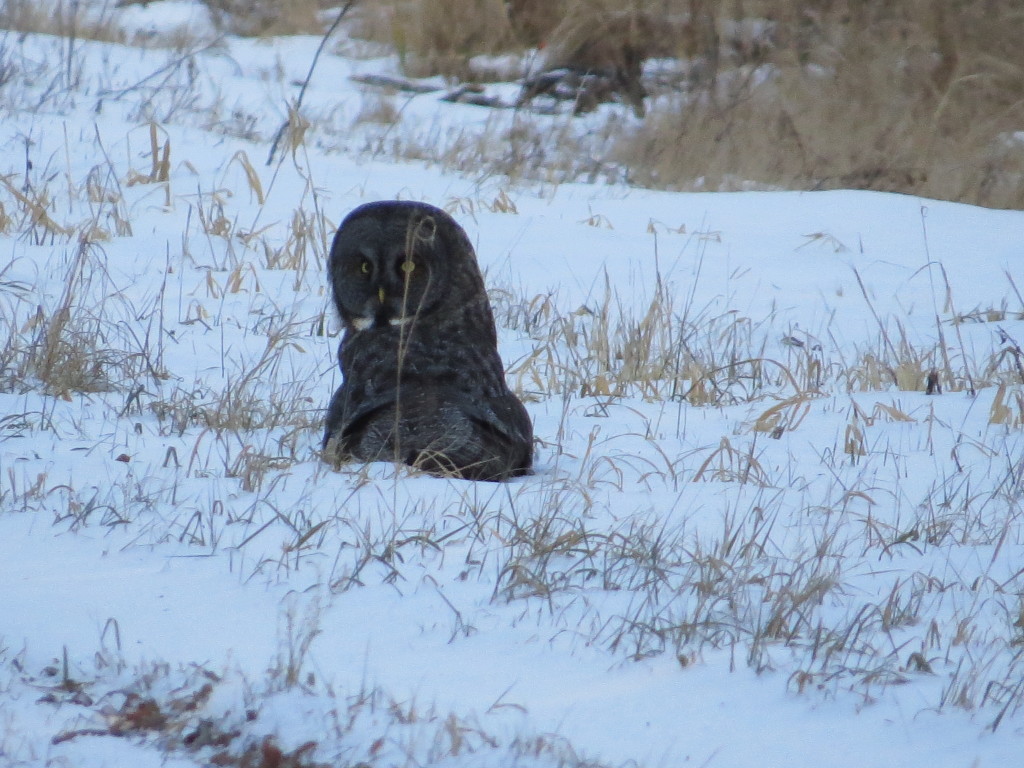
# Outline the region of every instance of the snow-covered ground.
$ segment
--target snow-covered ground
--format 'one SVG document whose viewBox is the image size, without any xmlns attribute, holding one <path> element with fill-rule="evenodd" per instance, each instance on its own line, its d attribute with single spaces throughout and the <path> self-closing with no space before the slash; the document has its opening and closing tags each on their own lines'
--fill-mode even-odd
<svg viewBox="0 0 1024 768">
<path fill-rule="evenodd" d="M 476 153 L 513 153 L 516 123 L 583 133 L 625 108 L 609 106 L 582 120 L 444 103 L 437 93 L 391 95 L 351 81 L 351 74 L 397 74 L 396 62 L 342 36 L 320 59 L 299 110 L 309 128 L 285 135 L 270 166 L 264 162 L 315 55 L 318 38 L 198 41 L 192 51 L 0 33 L 0 765 L 593 765 L 1002 767 L 1020 764 L 1024 732 L 1024 214 L 864 192 L 687 194 L 510 178 L 460 162 Z M 358 203 L 395 196 L 448 208 L 471 235 L 492 292 L 508 380 L 527 403 L 537 435 L 536 474 L 504 484 L 439 479 L 387 464 L 327 467 L 317 460 L 322 410 L 337 384 L 338 325 L 327 304 L 323 257 L 335 224 Z M 167 1 L 124 9 L 121 22 L 157 40 L 176 24 L 207 30 L 198 5 Z M 924 394 L 929 371 L 937 371 L 942 394 Z"/>
</svg>

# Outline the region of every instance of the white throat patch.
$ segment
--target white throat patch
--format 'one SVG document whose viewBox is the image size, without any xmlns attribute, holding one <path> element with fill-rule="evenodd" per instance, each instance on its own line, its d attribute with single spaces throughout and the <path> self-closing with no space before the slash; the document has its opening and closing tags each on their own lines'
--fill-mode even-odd
<svg viewBox="0 0 1024 768">
<path fill-rule="evenodd" d="M 352 326 L 355 331 L 364 331 L 374 326 L 375 322 L 375 317 L 371 316 L 362 316 L 352 319 Z M 406 316 L 402 317 L 393 317 L 389 319 L 388 324 L 394 327 L 402 327 L 406 326 L 412 322 L 414 318 L 411 316 Z"/>
</svg>

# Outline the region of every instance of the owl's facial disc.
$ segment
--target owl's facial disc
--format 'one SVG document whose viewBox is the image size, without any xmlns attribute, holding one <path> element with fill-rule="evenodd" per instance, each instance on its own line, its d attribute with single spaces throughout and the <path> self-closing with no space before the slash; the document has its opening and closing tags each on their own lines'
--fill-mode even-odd
<svg viewBox="0 0 1024 768">
<path fill-rule="evenodd" d="M 423 276 L 423 272 L 412 258 L 403 252 L 392 258 L 392 268 L 389 272 L 373 268 L 376 261 L 366 258 L 359 268 L 359 278 L 365 281 L 367 290 L 362 312 L 351 319 L 351 327 L 356 331 L 385 327 L 403 327 L 409 325 L 417 316 L 421 299 L 421 289 L 414 285 L 414 281 Z"/>
<path fill-rule="evenodd" d="M 376 328 L 402 328 L 410 325 L 424 312 L 430 311 L 428 297 L 438 298 L 429 288 L 436 278 L 431 257 L 436 231 L 436 222 L 429 220 L 402 223 L 402 234 L 397 238 L 386 232 L 384 238 L 377 232 L 371 231 L 362 236 L 352 235 L 355 241 L 347 259 L 348 268 L 346 279 L 351 287 L 347 310 L 349 328 L 356 332 Z M 356 221 L 348 226 L 357 234 L 360 222 Z"/>
</svg>

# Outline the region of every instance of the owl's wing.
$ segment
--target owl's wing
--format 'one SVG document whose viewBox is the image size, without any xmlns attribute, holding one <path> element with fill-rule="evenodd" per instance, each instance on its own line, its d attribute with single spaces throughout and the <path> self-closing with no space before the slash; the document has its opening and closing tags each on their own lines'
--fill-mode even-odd
<svg viewBox="0 0 1024 768">
<path fill-rule="evenodd" d="M 532 462 L 533 446 L 532 425 L 524 406 L 513 394 L 509 393 L 503 396 L 478 400 L 468 399 L 461 404 L 461 412 L 473 426 L 474 438 L 463 453 L 457 459 L 461 475 L 469 479 L 488 480 L 500 480 L 529 473 Z"/>
<path fill-rule="evenodd" d="M 492 430 L 512 440 L 532 442 L 532 424 L 521 402 L 510 393 L 504 396 L 488 398 L 482 401 L 468 400 L 468 405 L 464 405 L 464 411 L 468 417 L 485 428 Z"/>
<path fill-rule="evenodd" d="M 360 433 L 373 418 L 385 410 L 394 406 L 395 392 L 385 392 L 363 400 L 353 407 L 343 384 L 334 395 L 328 409 L 323 445 L 326 446 L 333 437 L 342 447 L 352 442 L 352 438 Z"/>
</svg>

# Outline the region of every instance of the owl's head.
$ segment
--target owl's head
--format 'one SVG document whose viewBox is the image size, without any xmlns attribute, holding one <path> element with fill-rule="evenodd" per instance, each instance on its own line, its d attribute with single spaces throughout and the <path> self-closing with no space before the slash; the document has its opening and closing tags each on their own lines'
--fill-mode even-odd
<svg viewBox="0 0 1024 768">
<path fill-rule="evenodd" d="M 451 298 L 451 291 L 467 269 L 475 274 L 475 280 L 481 280 L 472 247 L 462 228 L 444 211 L 424 203 L 403 201 L 381 201 L 363 205 L 352 211 L 340 225 L 333 242 L 330 257 L 330 274 L 335 303 L 347 329 L 359 331 L 374 327 L 401 326 L 431 313 Z"/>
</svg>

